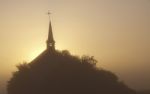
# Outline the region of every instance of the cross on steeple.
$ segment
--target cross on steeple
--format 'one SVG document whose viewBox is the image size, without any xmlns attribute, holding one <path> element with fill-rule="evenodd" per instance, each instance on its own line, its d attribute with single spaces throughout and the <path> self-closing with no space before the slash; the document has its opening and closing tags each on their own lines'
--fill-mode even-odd
<svg viewBox="0 0 150 94">
<path fill-rule="evenodd" d="M 54 51 L 55 51 L 55 42 L 53 36 L 52 28 L 51 24 L 50 15 L 51 14 L 48 10 L 48 13 L 47 13 L 49 17 L 49 29 L 48 34 L 47 45 L 47 49 L 51 51 L 51 52 Z"/>
<path fill-rule="evenodd" d="M 51 12 L 49 10 L 47 14 L 49 17 L 49 21 L 50 19 Z"/>
</svg>

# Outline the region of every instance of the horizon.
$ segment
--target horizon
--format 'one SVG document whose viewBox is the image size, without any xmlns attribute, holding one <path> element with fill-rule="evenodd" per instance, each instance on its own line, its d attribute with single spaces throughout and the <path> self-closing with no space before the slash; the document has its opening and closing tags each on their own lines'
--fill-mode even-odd
<svg viewBox="0 0 150 94">
<path fill-rule="evenodd" d="M 61 50 L 68 50 L 74 55 L 82 56 L 83 55 L 87 55 L 94 56 L 98 61 L 97 66 L 113 72 L 126 84 L 130 87 L 137 90 L 150 90 L 150 83 L 149 81 L 150 77 L 149 73 L 150 61 L 150 25 L 149 27 L 150 19 L 150 0 L 133 0 L 121 1 L 115 0 L 111 1 L 99 0 L 90 1 L 80 0 L 75 1 L 73 0 L 38 0 L 40 1 L 32 0 L 28 1 L 22 0 L 23 1 L 15 0 L 14 1 L 8 0 L 5 1 L 1 1 L 0 6 L 1 14 L 0 18 L 1 22 L 0 35 L 1 49 L 0 60 L 1 64 L 0 69 L 0 87 L 0 92 L 6 92 L 6 82 L 11 78 L 12 72 L 16 71 L 16 65 L 25 61 L 30 62 L 46 49 L 46 40 L 47 38 L 49 21 L 46 13 L 49 9 L 52 13 L 51 18 L 52 27 L 55 41 L 56 41 L 56 49 Z"/>
</svg>

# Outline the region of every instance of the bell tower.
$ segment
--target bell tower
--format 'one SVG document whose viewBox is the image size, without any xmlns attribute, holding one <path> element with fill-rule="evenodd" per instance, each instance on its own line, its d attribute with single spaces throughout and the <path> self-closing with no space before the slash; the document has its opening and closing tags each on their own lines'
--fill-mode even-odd
<svg viewBox="0 0 150 94">
<path fill-rule="evenodd" d="M 52 27 L 50 18 L 50 14 L 52 13 L 48 12 L 49 20 L 49 27 L 48 34 L 48 38 L 46 42 L 47 46 L 47 49 L 51 51 L 49 52 L 55 51 L 55 42 L 53 36 Z"/>
</svg>

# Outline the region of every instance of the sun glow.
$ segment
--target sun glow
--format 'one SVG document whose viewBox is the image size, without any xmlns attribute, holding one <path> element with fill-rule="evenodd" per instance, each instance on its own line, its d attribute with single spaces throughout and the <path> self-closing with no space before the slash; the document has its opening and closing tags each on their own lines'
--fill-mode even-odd
<svg viewBox="0 0 150 94">
<path fill-rule="evenodd" d="M 44 48 L 39 48 L 35 49 L 32 49 L 32 52 L 31 50 L 27 58 L 27 61 L 30 62 L 34 59 L 40 54 L 44 51 Z"/>
</svg>

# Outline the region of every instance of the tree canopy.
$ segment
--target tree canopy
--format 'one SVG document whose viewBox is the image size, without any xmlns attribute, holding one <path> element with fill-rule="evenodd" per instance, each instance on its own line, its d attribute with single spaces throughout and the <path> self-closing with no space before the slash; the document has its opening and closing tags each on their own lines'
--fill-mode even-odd
<svg viewBox="0 0 150 94">
<path fill-rule="evenodd" d="M 8 94 L 135 94 L 135 91 L 126 86 L 123 82 L 120 81 L 116 75 L 109 71 L 96 67 L 96 65 L 97 61 L 93 58 L 95 57 L 84 56 L 80 58 L 76 56 L 71 55 L 68 51 L 63 51 L 61 52 L 57 51 L 53 54 L 49 56 L 45 55 L 41 55 L 38 59 L 33 62 L 28 63 L 24 63 L 17 66 L 18 70 L 14 72 L 12 77 L 8 83 L 8 88 L 7 86 Z"/>
</svg>

